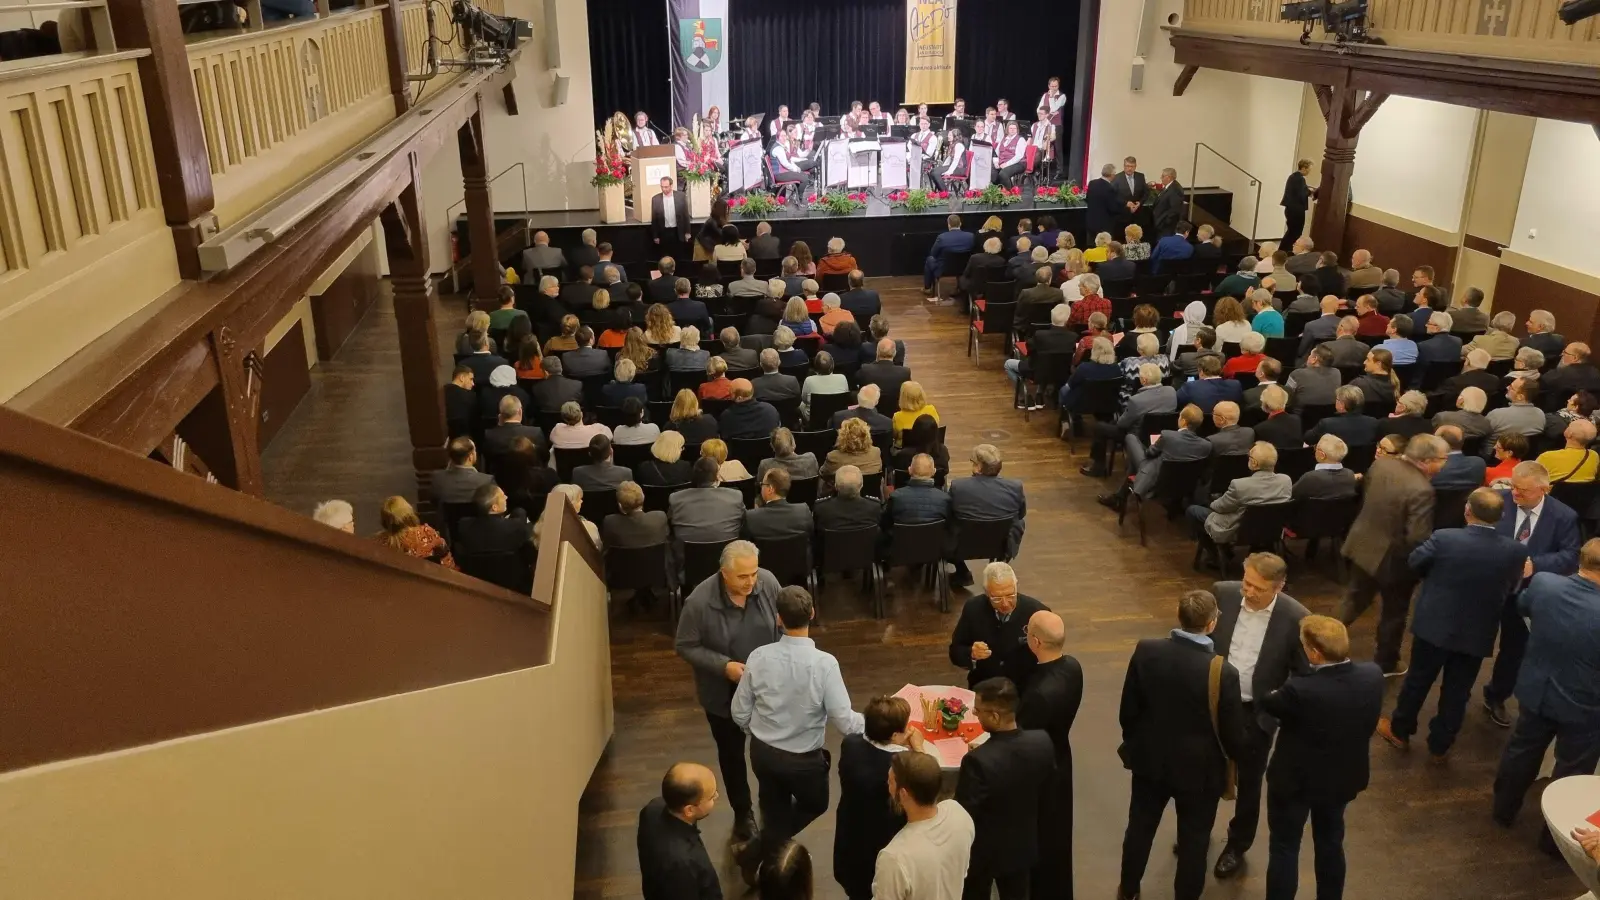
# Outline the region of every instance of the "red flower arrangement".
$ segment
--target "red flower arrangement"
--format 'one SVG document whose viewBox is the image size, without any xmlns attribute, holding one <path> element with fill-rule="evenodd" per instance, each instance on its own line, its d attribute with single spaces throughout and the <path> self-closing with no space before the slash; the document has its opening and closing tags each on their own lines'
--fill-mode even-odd
<svg viewBox="0 0 1600 900">
<path fill-rule="evenodd" d="M 597 131 L 597 151 L 595 159 L 595 173 L 591 180 L 591 184 L 597 187 L 605 187 L 622 184 L 627 174 L 627 168 L 623 160 L 621 149 L 615 141 L 608 141 Z"/>
</svg>

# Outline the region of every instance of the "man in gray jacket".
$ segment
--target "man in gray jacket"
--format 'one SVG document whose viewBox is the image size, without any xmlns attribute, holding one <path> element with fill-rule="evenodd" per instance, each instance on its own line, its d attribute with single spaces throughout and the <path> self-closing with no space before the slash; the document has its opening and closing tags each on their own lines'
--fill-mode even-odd
<svg viewBox="0 0 1600 900">
<path fill-rule="evenodd" d="M 1292 481 L 1288 476 L 1275 473 L 1277 449 L 1267 442 L 1256 442 L 1249 451 L 1250 476 L 1233 480 L 1223 495 L 1214 500 L 1209 507 L 1197 505 L 1189 507 L 1190 518 L 1203 525 L 1203 534 L 1217 545 L 1231 544 L 1236 534 L 1245 509 L 1249 507 L 1289 502 L 1292 498 Z"/>
<path fill-rule="evenodd" d="M 433 473 L 431 483 L 435 499 L 442 504 L 467 503 L 473 502 L 473 496 L 478 488 L 494 481 L 493 476 L 475 469 L 477 454 L 474 442 L 465 436 L 452 439 L 447 446 L 449 461 L 447 468 Z"/>
<path fill-rule="evenodd" d="M 736 816 L 733 832 L 735 841 L 749 842 L 757 832 L 748 782 L 744 732 L 731 718 L 731 701 L 751 651 L 779 640 L 776 600 L 782 587 L 772 573 L 759 567 L 758 549 L 749 541 L 735 540 L 722 551 L 719 571 L 691 589 L 680 613 L 675 642 L 676 653 L 692 666 L 698 700 L 705 712 L 717 750 L 719 764 L 727 796 Z"/>
<path fill-rule="evenodd" d="M 695 461 L 692 471 L 692 487 L 672 493 L 669 499 L 669 516 L 677 542 L 700 542 L 707 543 L 733 540 L 739 537 L 743 522 L 744 506 L 742 494 L 738 490 L 719 487 L 716 460 L 704 457 Z"/>
<path fill-rule="evenodd" d="M 1138 368 L 1140 388 L 1129 397 L 1122 411 L 1114 423 L 1095 422 L 1092 430 L 1091 463 L 1080 471 L 1091 477 L 1102 477 L 1106 475 L 1106 459 L 1109 449 L 1123 441 L 1124 437 L 1140 428 L 1146 414 L 1175 412 L 1177 408 L 1176 390 L 1163 382 L 1161 369 L 1153 363 L 1143 363 Z"/>
<path fill-rule="evenodd" d="M 973 476 L 952 481 L 949 491 L 952 499 L 953 514 L 958 519 L 997 519 L 1010 518 L 1012 522 L 1007 548 L 1008 558 L 1014 558 L 1018 553 L 1025 528 L 1026 504 L 1024 486 L 1020 480 L 1000 477 L 1002 462 L 1000 450 L 992 444 L 978 444 L 972 451 Z M 963 561 L 954 561 L 956 570 L 949 583 L 959 586 L 971 585 L 972 578 Z"/>
<path fill-rule="evenodd" d="M 769 286 L 766 280 L 754 278 L 757 267 L 756 259 L 748 258 L 741 261 L 741 277 L 730 284 L 728 290 L 730 296 L 739 297 L 766 298 L 772 296 Z"/>
<path fill-rule="evenodd" d="M 1100 495 L 1097 499 L 1103 505 L 1120 510 L 1131 492 L 1147 500 L 1152 494 L 1158 481 L 1163 461 L 1186 462 L 1208 459 L 1213 450 L 1212 443 L 1197 433 L 1204 420 L 1204 413 L 1197 405 L 1188 404 L 1178 413 L 1179 428 L 1175 430 L 1164 430 L 1153 444 L 1147 444 L 1143 434 L 1129 434 L 1124 441 L 1131 481 L 1126 480 L 1115 493 Z"/>
<path fill-rule="evenodd" d="M 1285 383 L 1291 399 L 1290 410 L 1298 415 L 1307 405 L 1330 406 L 1334 404 L 1334 393 L 1341 385 L 1341 373 L 1334 367 L 1334 354 L 1328 346 L 1320 345 L 1311 349 L 1306 361 L 1306 366 L 1293 371 Z"/>
<path fill-rule="evenodd" d="M 1213 454 L 1219 456 L 1242 455 L 1248 453 L 1255 442 L 1253 428 L 1238 425 L 1241 413 L 1238 403 L 1231 401 L 1221 401 L 1213 408 L 1212 417 L 1217 430 L 1207 438 L 1213 448 Z"/>
</svg>

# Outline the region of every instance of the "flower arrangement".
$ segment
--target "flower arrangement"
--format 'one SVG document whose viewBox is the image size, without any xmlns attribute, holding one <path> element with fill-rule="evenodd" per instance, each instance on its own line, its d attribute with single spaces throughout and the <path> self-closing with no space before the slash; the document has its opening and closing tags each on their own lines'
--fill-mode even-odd
<svg viewBox="0 0 1600 900">
<path fill-rule="evenodd" d="M 1146 205 L 1154 203 L 1159 197 L 1163 189 L 1162 183 L 1158 181 L 1147 182 L 1147 189 L 1144 201 Z"/>
<path fill-rule="evenodd" d="M 945 731 L 952 732 L 956 731 L 963 721 L 968 711 L 965 703 L 956 697 L 935 698 L 923 697 L 922 701 L 923 709 L 923 722 L 925 726 L 932 727 L 936 724 Z"/>
<path fill-rule="evenodd" d="M 1059 203 L 1068 208 L 1082 207 L 1086 204 L 1085 192 L 1074 182 L 1069 181 L 1063 184 L 1039 186 L 1035 191 L 1034 200 L 1036 204 L 1044 204 Z"/>
<path fill-rule="evenodd" d="M 686 153 L 685 164 L 680 167 L 680 178 L 687 183 L 712 182 L 718 178 L 718 168 L 716 160 L 716 148 L 712 143 L 702 140 L 699 136 L 699 128 L 691 130 L 690 145 Z"/>
<path fill-rule="evenodd" d="M 604 133 L 596 130 L 596 144 L 595 173 L 591 179 L 591 185 L 601 188 L 623 184 L 627 173 L 623 158 L 622 148 L 616 139 L 607 137 Z"/>
<path fill-rule="evenodd" d="M 765 191 L 754 191 L 742 196 L 728 198 L 727 202 L 731 213 L 742 216 L 757 217 L 763 217 L 771 214 L 781 209 L 782 205 L 774 195 Z"/>
<path fill-rule="evenodd" d="M 824 212 L 835 215 L 847 215 L 865 207 L 869 195 L 864 192 L 848 192 L 831 190 L 821 194 L 811 194 L 806 197 L 807 206 L 811 211 Z"/>
<path fill-rule="evenodd" d="M 950 191 L 931 191 L 923 189 L 893 191 L 885 196 L 892 208 L 903 208 L 910 212 L 919 213 L 933 207 L 945 205 L 950 197 Z"/>
<path fill-rule="evenodd" d="M 966 202 L 976 205 L 1007 206 L 1015 204 L 1021 200 L 1021 188 L 1015 187 L 1007 189 L 992 183 L 981 190 L 968 189 L 963 195 Z"/>
</svg>

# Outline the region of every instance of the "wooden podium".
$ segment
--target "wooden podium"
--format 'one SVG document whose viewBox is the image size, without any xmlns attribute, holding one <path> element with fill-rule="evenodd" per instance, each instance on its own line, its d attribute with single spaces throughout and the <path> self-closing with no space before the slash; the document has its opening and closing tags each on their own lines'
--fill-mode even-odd
<svg viewBox="0 0 1600 900">
<path fill-rule="evenodd" d="M 670 177 L 677 183 L 677 173 L 674 144 L 636 147 L 630 158 L 633 186 L 634 217 L 639 222 L 649 222 L 653 198 L 660 192 L 659 181 L 664 177 Z"/>
</svg>

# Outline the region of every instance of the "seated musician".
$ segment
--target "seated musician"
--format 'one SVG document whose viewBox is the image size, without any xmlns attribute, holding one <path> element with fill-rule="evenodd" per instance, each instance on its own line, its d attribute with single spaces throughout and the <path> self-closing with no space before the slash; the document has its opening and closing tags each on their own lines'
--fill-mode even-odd
<svg viewBox="0 0 1600 900">
<path fill-rule="evenodd" d="M 864 137 L 864 132 L 862 128 L 865 121 L 865 111 L 857 111 L 846 115 L 841 121 L 840 128 L 841 136 L 853 138 Z"/>
<path fill-rule="evenodd" d="M 952 112 L 945 117 L 948 119 L 957 119 L 964 120 L 970 118 L 966 111 L 965 99 L 957 98 L 954 102 Z M 919 115 L 923 113 L 919 109 Z"/>
<path fill-rule="evenodd" d="M 721 111 L 719 106 L 712 105 L 702 120 L 703 122 L 709 124 L 713 133 L 718 133 L 722 130 L 721 123 Z"/>
<path fill-rule="evenodd" d="M 912 124 L 910 120 L 909 113 L 905 108 L 901 107 L 896 112 L 894 120 L 894 124 L 898 126 L 908 126 Z"/>
<path fill-rule="evenodd" d="M 769 128 L 769 134 L 775 138 L 780 136 L 787 128 L 791 121 L 789 114 L 789 106 L 780 104 L 776 118 L 774 118 Z"/>
<path fill-rule="evenodd" d="M 674 129 L 673 134 L 673 141 L 677 165 L 681 168 L 688 166 L 688 155 L 691 150 L 689 129 L 681 126 Z"/>
<path fill-rule="evenodd" d="M 962 138 L 962 132 L 958 129 L 951 129 L 947 135 L 948 156 L 946 161 L 929 177 L 937 190 L 950 189 L 945 179 L 955 176 L 964 178 L 968 173 L 967 149 Z"/>
<path fill-rule="evenodd" d="M 1055 130 L 1050 121 L 1050 113 L 1047 107 L 1041 106 L 1037 111 L 1037 119 L 1031 127 L 1030 143 L 1035 153 L 1035 172 L 1044 173 L 1054 160 L 1055 140 Z"/>
<path fill-rule="evenodd" d="M 840 128 L 842 133 L 848 133 L 849 126 L 857 121 L 865 111 L 862 102 L 858 100 L 852 102 L 849 111 L 844 115 L 840 117 Z"/>
<path fill-rule="evenodd" d="M 983 140 L 991 144 L 996 144 L 1003 135 L 1003 126 L 997 116 L 997 108 L 992 106 L 986 109 L 984 119 L 975 132 L 975 139 Z"/>
<path fill-rule="evenodd" d="M 796 144 L 792 130 L 783 135 L 779 140 L 774 142 L 769 153 L 773 184 L 798 183 L 805 181 L 803 169 L 815 166 L 815 160 L 799 160 L 795 158 Z"/>
<path fill-rule="evenodd" d="M 744 127 L 740 133 L 736 136 L 736 140 L 741 143 L 754 140 L 759 141 L 761 138 L 759 127 L 760 120 L 758 116 L 750 116 L 745 120 Z"/>
<path fill-rule="evenodd" d="M 655 131 L 649 124 L 649 118 L 646 112 L 638 111 L 635 117 L 635 125 L 633 132 L 635 147 L 654 146 L 660 143 Z"/>
<path fill-rule="evenodd" d="M 702 131 L 701 140 L 702 152 L 708 152 L 712 163 L 716 166 L 719 171 L 725 171 L 725 163 L 722 151 L 724 146 L 718 139 L 713 125 L 709 121 L 702 123 Z"/>
<path fill-rule="evenodd" d="M 1010 111 L 1008 101 L 1003 98 L 997 100 L 996 105 L 997 118 L 1002 122 L 1012 121 L 1016 120 L 1016 115 Z"/>
<path fill-rule="evenodd" d="M 917 119 L 929 117 L 928 104 L 926 103 L 919 103 L 917 107 L 916 114 Z"/>
<path fill-rule="evenodd" d="M 818 127 L 817 114 L 813 109 L 809 108 L 803 111 L 801 120 L 798 126 L 800 138 L 801 149 L 809 154 L 814 148 L 815 134 Z"/>
<path fill-rule="evenodd" d="M 931 162 L 935 156 L 940 145 L 939 136 L 931 131 L 930 121 L 926 115 L 919 115 L 917 124 L 918 129 L 911 138 L 921 149 L 924 161 Z"/>
<path fill-rule="evenodd" d="M 868 110 L 867 122 L 873 124 L 887 124 L 888 118 L 883 111 L 879 102 L 875 100 L 869 103 Z"/>
<path fill-rule="evenodd" d="M 997 180 L 1004 187 L 1012 187 L 1026 169 L 1026 152 L 1027 142 L 1021 137 L 1019 124 L 1014 118 L 1005 124 L 1006 133 L 996 145 Z"/>
</svg>

